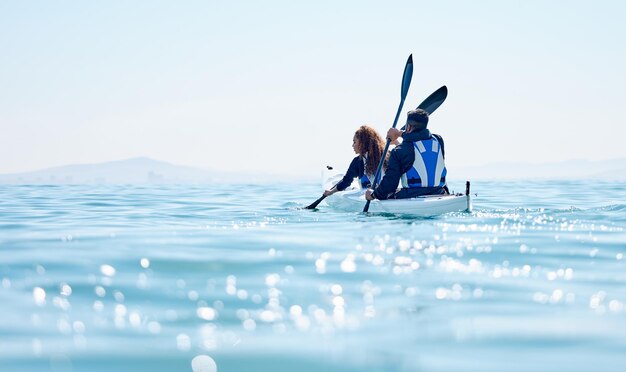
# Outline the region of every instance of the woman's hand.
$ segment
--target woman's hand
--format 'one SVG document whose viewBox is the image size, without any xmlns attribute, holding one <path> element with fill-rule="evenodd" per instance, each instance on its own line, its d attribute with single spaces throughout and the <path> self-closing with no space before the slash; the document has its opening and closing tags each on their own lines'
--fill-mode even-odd
<svg viewBox="0 0 626 372">
<path fill-rule="evenodd" d="M 375 200 L 375 198 L 373 194 L 373 190 L 369 189 L 368 189 L 365 194 L 366 201 L 367 200 L 371 200 L 369 201 Z"/>
<path fill-rule="evenodd" d="M 337 192 L 338 191 L 336 187 L 337 186 L 333 186 L 330 190 L 325 190 L 323 194 L 325 196 L 329 196 Z"/>
</svg>

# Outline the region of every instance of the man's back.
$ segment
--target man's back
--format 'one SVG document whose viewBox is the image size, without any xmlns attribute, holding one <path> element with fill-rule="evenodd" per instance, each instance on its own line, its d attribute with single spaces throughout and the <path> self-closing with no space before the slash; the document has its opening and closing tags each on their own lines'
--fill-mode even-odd
<svg viewBox="0 0 626 372">
<path fill-rule="evenodd" d="M 443 155 L 443 139 L 437 135 L 432 135 L 428 129 L 424 129 L 416 132 L 406 133 L 403 136 L 403 142 L 391 151 L 387 172 L 374 192 L 376 199 L 398 198 L 409 198 L 422 195 L 439 194 L 444 193 L 444 189 L 440 186 L 405 185 L 400 191 L 396 192 L 397 187 L 403 175 L 406 175 L 414 167 L 416 150 L 415 146 L 418 142 L 433 140 L 433 136 L 441 147 L 441 151 Z"/>
</svg>

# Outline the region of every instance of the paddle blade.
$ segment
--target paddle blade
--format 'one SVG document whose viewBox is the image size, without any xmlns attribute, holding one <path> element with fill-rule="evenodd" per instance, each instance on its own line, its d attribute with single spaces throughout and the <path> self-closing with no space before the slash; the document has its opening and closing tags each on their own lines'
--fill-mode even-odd
<svg viewBox="0 0 626 372">
<path fill-rule="evenodd" d="M 448 93 L 447 87 L 444 85 L 438 89 L 426 98 L 417 108 L 425 110 L 430 116 L 444 101 L 447 97 Z M 402 126 L 401 130 L 406 130 L 405 126 Z"/>
<path fill-rule="evenodd" d="M 405 66 L 402 82 L 401 91 L 401 97 L 403 101 L 405 99 L 409 89 L 412 77 L 413 71 L 413 65 L 412 54 L 411 54 L 408 59 Z"/>
<path fill-rule="evenodd" d="M 438 89 L 425 99 L 417 108 L 425 110 L 429 115 L 433 113 L 445 100 L 447 98 L 448 92 L 447 88 L 445 85 Z"/>
</svg>

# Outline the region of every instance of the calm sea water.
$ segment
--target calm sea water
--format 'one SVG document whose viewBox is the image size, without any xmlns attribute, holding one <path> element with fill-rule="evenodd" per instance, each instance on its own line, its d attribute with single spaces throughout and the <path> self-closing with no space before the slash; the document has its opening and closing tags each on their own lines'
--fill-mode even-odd
<svg viewBox="0 0 626 372">
<path fill-rule="evenodd" d="M 322 205 L 317 211 L 299 210 L 321 194 L 318 185 L 118 186 L 0 186 L 0 371 L 192 371 L 192 365 L 199 371 L 390 371 L 529 370 L 622 371 L 626 369 L 626 186 L 618 182 L 474 182 L 474 211 L 427 219 L 339 212 Z"/>
</svg>

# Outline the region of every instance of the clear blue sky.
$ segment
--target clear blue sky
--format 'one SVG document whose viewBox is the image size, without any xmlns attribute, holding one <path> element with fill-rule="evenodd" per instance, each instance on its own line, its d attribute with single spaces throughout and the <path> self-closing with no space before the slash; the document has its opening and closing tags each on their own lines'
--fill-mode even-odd
<svg viewBox="0 0 626 372">
<path fill-rule="evenodd" d="M 543 162 L 578 158 L 594 160 L 626 156 L 625 131 L 626 1 L 493 1 L 310 1 L 2 1 L 0 5 L 0 173 L 19 172 L 72 163 L 90 163 L 142 156 L 203 168 L 262 171 L 316 177 L 324 164 L 346 167 L 352 157 L 351 138 L 356 127 L 367 122 L 383 133 L 391 124 L 399 101 L 400 81 L 406 59 L 411 52 L 415 61 L 414 74 L 404 113 L 444 83 L 450 90 L 447 102 L 431 118 L 430 129 L 444 136 L 451 177 L 455 168 L 504 161 Z"/>
</svg>

